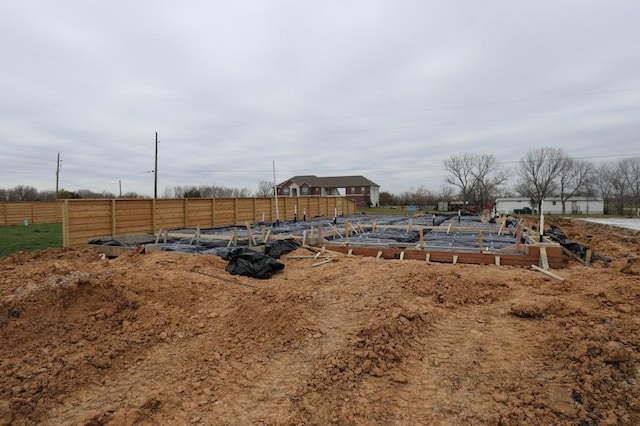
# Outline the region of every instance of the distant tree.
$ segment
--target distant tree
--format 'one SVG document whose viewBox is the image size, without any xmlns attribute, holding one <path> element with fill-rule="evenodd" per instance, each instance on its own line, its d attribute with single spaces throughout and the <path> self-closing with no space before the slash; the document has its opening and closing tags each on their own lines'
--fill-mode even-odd
<svg viewBox="0 0 640 426">
<path fill-rule="evenodd" d="M 620 161 L 619 166 L 623 175 L 629 198 L 635 208 L 640 208 L 640 157 L 634 157 L 632 158 L 628 158 Z"/>
<path fill-rule="evenodd" d="M 422 185 L 417 188 L 411 188 L 407 195 L 407 204 L 412 204 L 418 206 L 423 206 L 427 204 L 427 200 L 431 197 L 431 193 Z"/>
<path fill-rule="evenodd" d="M 64 189 L 60 189 L 58 192 L 58 199 L 78 199 L 82 198 L 80 195 L 72 191 L 69 191 Z"/>
<path fill-rule="evenodd" d="M 474 187 L 475 199 L 475 203 L 483 210 L 488 203 L 494 199 L 499 188 L 508 178 L 507 174 L 503 169 L 493 154 L 483 154 L 481 155 L 476 155 L 473 162 L 471 173 L 475 180 Z"/>
<path fill-rule="evenodd" d="M 613 166 L 607 163 L 606 163 L 599 166 L 596 173 L 595 183 L 599 191 L 604 203 L 604 212 L 609 214 L 609 206 L 612 201 L 613 196 L 614 192 L 614 186 L 612 182 Z"/>
<path fill-rule="evenodd" d="M 566 214 L 566 201 L 581 191 L 585 191 L 590 180 L 595 170 L 592 163 L 581 160 L 572 159 L 567 156 L 562 161 L 558 175 L 558 184 L 562 207 L 562 213 Z"/>
<path fill-rule="evenodd" d="M 263 198 L 274 196 L 274 189 L 273 191 L 274 186 L 272 182 L 264 181 L 260 181 L 258 185 L 258 188 L 256 193 L 256 197 L 265 197 Z"/>
<path fill-rule="evenodd" d="M 451 187 L 444 184 L 442 184 L 440 190 L 439 197 L 441 201 L 452 201 L 454 196 L 454 191 Z"/>
<path fill-rule="evenodd" d="M 388 206 L 393 204 L 393 201 L 394 197 L 390 192 L 386 191 L 381 191 L 379 194 L 379 204 L 382 206 Z"/>
<path fill-rule="evenodd" d="M 85 189 L 81 189 L 74 192 L 81 198 L 86 199 L 98 199 L 111 198 L 115 198 L 115 196 L 112 192 L 103 191 L 100 193 L 94 192 L 90 190 Z"/>
<path fill-rule="evenodd" d="M 518 172 L 520 179 L 518 183 L 517 190 L 522 196 L 530 198 L 533 205 L 535 205 L 540 212 L 542 201 L 552 195 L 557 188 L 556 178 L 557 179 L 567 158 L 567 154 L 561 149 L 546 147 L 529 151 L 520 161 L 518 167 Z"/>
<path fill-rule="evenodd" d="M 627 193 L 627 189 L 625 177 L 624 163 L 620 162 L 611 165 L 606 176 L 609 180 L 609 182 L 612 188 L 613 197 L 615 200 L 616 209 L 618 214 L 623 214 L 624 210 L 624 203 Z"/>
<path fill-rule="evenodd" d="M 475 188 L 477 181 L 473 173 L 473 168 L 476 161 L 476 154 L 469 153 L 465 153 L 460 155 L 454 155 L 444 161 L 443 164 L 445 171 L 449 173 L 446 178 L 446 182 L 459 188 L 461 197 L 464 204 L 462 205 L 467 205 L 470 194 Z"/>
<path fill-rule="evenodd" d="M 8 201 L 8 191 L 5 189 L 1 189 L 0 187 L 0 202 L 4 201 Z"/>
<path fill-rule="evenodd" d="M 183 198 L 184 192 L 184 190 L 182 186 L 174 186 L 173 191 L 173 198 Z"/>
<path fill-rule="evenodd" d="M 197 187 L 193 186 L 192 187 L 186 186 L 183 194 L 183 198 L 202 198 L 202 194 L 200 190 Z"/>
<path fill-rule="evenodd" d="M 25 185 L 19 185 L 11 188 L 7 191 L 7 195 L 8 201 L 38 201 L 38 193 L 37 189 L 31 186 Z"/>
<path fill-rule="evenodd" d="M 172 188 L 170 187 L 165 187 L 162 194 L 162 198 L 166 198 L 167 199 L 172 198 L 173 192 Z"/>
<path fill-rule="evenodd" d="M 123 194 L 122 198 L 150 198 L 137 194 L 139 193 L 133 192 L 125 192 L 127 193 Z"/>
</svg>

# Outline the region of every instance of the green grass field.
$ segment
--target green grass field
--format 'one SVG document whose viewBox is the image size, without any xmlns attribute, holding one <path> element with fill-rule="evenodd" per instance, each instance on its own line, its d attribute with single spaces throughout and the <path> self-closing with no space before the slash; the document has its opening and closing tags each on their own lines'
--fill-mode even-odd
<svg viewBox="0 0 640 426">
<path fill-rule="evenodd" d="M 5 257 L 19 251 L 32 251 L 55 247 L 62 247 L 63 243 L 62 232 L 62 224 L 59 223 L 55 224 L 43 224 L 24 226 L 6 226 L 0 227 L 0 257 Z"/>
</svg>

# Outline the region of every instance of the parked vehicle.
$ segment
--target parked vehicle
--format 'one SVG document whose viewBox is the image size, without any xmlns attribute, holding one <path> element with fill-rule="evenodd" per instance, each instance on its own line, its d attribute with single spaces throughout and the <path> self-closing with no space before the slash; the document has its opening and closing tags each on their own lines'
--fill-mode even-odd
<svg viewBox="0 0 640 426">
<path fill-rule="evenodd" d="M 514 208 L 513 213 L 516 214 L 533 214 L 533 210 L 532 209 L 528 207 L 523 207 L 525 208 L 515 209 Z"/>
</svg>

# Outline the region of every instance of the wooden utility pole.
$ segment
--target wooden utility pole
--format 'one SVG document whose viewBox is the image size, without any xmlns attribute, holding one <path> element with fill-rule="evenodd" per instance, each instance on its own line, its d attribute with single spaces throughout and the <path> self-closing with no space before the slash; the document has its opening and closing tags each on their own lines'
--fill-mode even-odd
<svg viewBox="0 0 640 426">
<path fill-rule="evenodd" d="M 156 130 L 155 135 L 155 157 L 154 178 L 154 199 L 157 199 L 157 193 L 158 171 L 158 133 Z"/>
<path fill-rule="evenodd" d="M 59 189 L 59 182 L 60 162 L 60 154 L 58 151 L 57 158 L 56 178 L 56 190 L 55 197 L 56 201 L 58 199 Z"/>
</svg>

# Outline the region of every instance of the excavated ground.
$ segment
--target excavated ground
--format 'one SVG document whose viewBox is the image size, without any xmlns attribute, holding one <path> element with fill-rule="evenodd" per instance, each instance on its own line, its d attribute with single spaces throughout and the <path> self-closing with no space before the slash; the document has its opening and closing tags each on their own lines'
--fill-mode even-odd
<svg viewBox="0 0 640 426">
<path fill-rule="evenodd" d="M 286 269 L 267 281 L 226 274 L 226 262 L 217 257 L 167 253 L 129 254 L 103 261 L 93 249 L 58 249 L 13 255 L 0 261 L 0 424 L 225 424 L 236 425 L 261 424 L 443 424 L 574 424 L 589 425 L 640 424 L 640 233 L 586 222 L 551 219 L 569 236 L 612 260 L 607 267 L 601 261 L 588 268 L 567 256 L 567 268 L 553 271 L 567 279 L 562 282 L 526 268 L 443 264 L 342 256 L 324 265 L 312 266 L 318 259 L 281 259 Z M 290 255 L 313 254 L 301 248 Z"/>
</svg>

